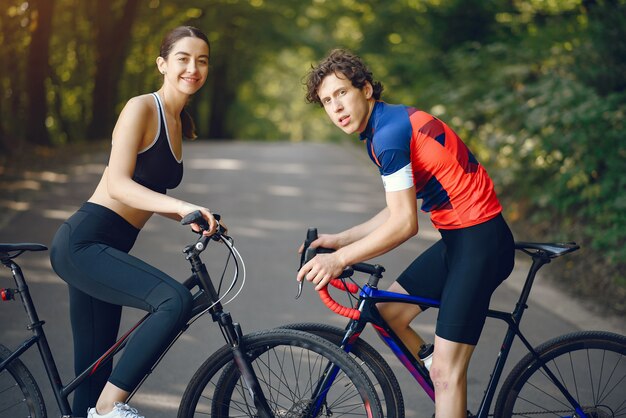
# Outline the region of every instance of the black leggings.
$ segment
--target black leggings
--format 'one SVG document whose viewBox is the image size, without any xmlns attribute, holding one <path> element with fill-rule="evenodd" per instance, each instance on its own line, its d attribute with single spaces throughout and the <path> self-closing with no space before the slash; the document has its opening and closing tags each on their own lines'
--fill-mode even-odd
<svg viewBox="0 0 626 418">
<path fill-rule="evenodd" d="M 452 230 L 440 230 L 442 238 L 418 257 L 400 276 L 397 281 L 409 294 L 441 301 L 436 326 L 436 335 L 454 342 L 476 345 L 483 328 L 491 297 L 497 286 L 508 277 L 514 267 L 514 240 L 509 228 L 502 216 L 499 215 L 489 221 L 470 227 Z"/>
<path fill-rule="evenodd" d="M 82 372 L 110 348 L 115 343 L 120 323 L 122 306 L 129 306 L 153 313 L 131 336 L 114 370 L 111 362 L 101 368 L 78 387 L 74 393 L 73 408 L 74 413 L 81 413 L 94 406 L 107 380 L 125 391 L 132 391 L 189 319 L 192 303 L 191 293 L 180 283 L 159 270 L 128 254 L 134 243 L 139 231 L 116 213 L 105 207 L 87 202 L 59 228 L 53 240 L 50 255 L 52 265 L 56 273 L 69 284 L 70 312 L 74 342 L 75 373 Z"/>
</svg>

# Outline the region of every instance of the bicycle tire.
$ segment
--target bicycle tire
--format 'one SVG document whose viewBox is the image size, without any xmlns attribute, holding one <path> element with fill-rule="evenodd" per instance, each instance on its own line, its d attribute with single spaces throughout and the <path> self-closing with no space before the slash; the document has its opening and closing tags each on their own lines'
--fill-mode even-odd
<svg viewBox="0 0 626 418">
<path fill-rule="evenodd" d="M 557 377 L 581 406 L 586 415 L 596 418 L 623 416 L 626 412 L 626 336 L 600 331 L 581 331 L 557 337 L 542 344 L 535 349 L 541 359 Z M 579 416 L 541 368 L 540 362 L 534 359 L 530 352 L 512 370 L 501 389 L 496 403 L 495 417 L 531 416 L 539 418 L 546 416 Z"/>
<path fill-rule="evenodd" d="M 20 359 L 15 359 L 9 363 L 6 367 L 0 374 L 0 418 L 30 417 L 33 418 L 46 418 L 47 415 L 44 401 L 39 388 L 35 380 L 30 372 Z M 0 344 L 0 361 L 4 361 L 12 353 L 9 349 Z"/>
<path fill-rule="evenodd" d="M 317 416 L 341 416 L 347 412 L 352 416 L 383 417 L 381 407 L 372 384 L 365 373 L 349 355 L 320 337 L 299 331 L 283 329 L 274 329 L 250 334 L 243 337 L 243 345 L 274 416 L 281 417 L 307 416 L 306 410 L 311 401 L 311 392 L 329 361 L 339 367 L 340 371 L 335 382 L 327 394 L 328 403 Z M 178 417 L 185 418 L 208 416 L 219 418 L 234 416 L 259 416 L 240 378 L 239 372 L 234 364 L 233 353 L 230 345 L 225 345 L 208 358 L 193 376 L 182 397 Z"/>
<path fill-rule="evenodd" d="M 389 365 L 375 348 L 359 337 L 352 347 L 350 353 L 358 364 L 367 374 L 375 388 L 384 413 L 386 418 L 404 418 L 405 414 L 403 398 L 401 388 L 394 373 Z M 346 331 L 338 327 L 320 323 L 295 323 L 279 327 L 286 329 L 294 329 L 315 334 L 329 341 L 338 346 L 341 344 Z"/>
</svg>

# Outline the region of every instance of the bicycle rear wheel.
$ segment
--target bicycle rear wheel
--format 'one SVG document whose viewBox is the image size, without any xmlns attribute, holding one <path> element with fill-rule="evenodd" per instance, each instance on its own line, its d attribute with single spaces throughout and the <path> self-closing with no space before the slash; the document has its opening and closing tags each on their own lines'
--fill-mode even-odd
<svg viewBox="0 0 626 418">
<path fill-rule="evenodd" d="M 46 410 L 42 395 L 31 373 L 19 359 L 14 359 L 0 374 L 0 418 L 30 417 L 35 418 L 46 418 Z M 11 353 L 9 349 L 0 344 L 0 362 L 9 357 Z"/>
<path fill-rule="evenodd" d="M 274 416 L 279 417 L 342 416 L 360 416 L 376 418 L 382 417 L 381 408 L 375 390 L 366 375 L 346 353 L 322 338 L 296 330 L 276 329 L 245 335 L 242 344 Z M 215 418 L 236 417 L 257 417 L 258 413 L 242 380 L 235 364 L 230 346 L 224 346 L 205 361 L 193 377 L 182 398 L 178 418 L 186 418 L 211 416 Z M 311 409 L 316 400 L 313 394 L 319 381 L 324 378 L 324 371 L 331 362 L 340 369 L 333 384 L 326 393 L 322 408 L 313 416 Z"/>
<path fill-rule="evenodd" d="M 554 384 L 540 366 L 544 361 L 546 365 L 581 406 L 583 411 L 588 417 L 599 418 L 626 416 L 626 336 L 600 331 L 588 331 L 563 335 L 540 345 L 536 349 L 542 361 L 536 361 L 530 353 L 517 364 L 504 383 L 498 397 L 495 412 L 495 417 L 565 417 L 580 416 Z"/>
<path fill-rule="evenodd" d="M 379 399 L 386 418 L 404 418 L 405 414 L 402 393 L 400 386 L 395 375 L 390 367 L 377 350 L 360 337 L 352 346 L 350 353 L 358 364 L 362 367 L 375 387 Z M 319 336 L 329 341 L 338 346 L 340 345 L 346 332 L 345 330 L 334 326 L 318 323 L 295 323 L 280 327 L 287 329 L 294 329 L 311 333 Z"/>
</svg>

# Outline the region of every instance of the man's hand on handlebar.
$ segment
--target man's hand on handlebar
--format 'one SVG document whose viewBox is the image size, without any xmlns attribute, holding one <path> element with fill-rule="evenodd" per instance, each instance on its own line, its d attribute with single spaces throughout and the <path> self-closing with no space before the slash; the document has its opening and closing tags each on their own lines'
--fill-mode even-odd
<svg viewBox="0 0 626 418">
<path fill-rule="evenodd" d="M 338 277 L 344 270 L 345 265 L 333 248 L 338 244 L 338 235 L 322 235 L 318 237 L 317 228 L 309 228 L 304 243 L 300 248 L 301 258 L 300 268 L 297 277 L 299 284 L 297 299 L 300 295 L 302 290 L 303 280 L 308 280 L 316 285 L 315 291 L 323 288 L 334 278 Z"/>
<path fill-rule="evenodd" d="M 338 249 L 343 246 L 340 239 L 339 234 L 321 234 L 318 238 L 311 242 L 310 247 L 313 248 Z M 304 243 L 299 248 L 298 253 L 302 253 L 304 250 Z"/>
<path fill-rule="evenodd" d="M 319 290 L 326 286 L 330 280 L 340 276 L 344 270 L 345 266 L 336 253 L 329 253 L 325 254 L 318 254 L 313 258 L 302 266 L 299 271 L 296 280 L 301 281 L 305 279 L 315 284 L 316 285 L 315 290 Z"/>
</svg>

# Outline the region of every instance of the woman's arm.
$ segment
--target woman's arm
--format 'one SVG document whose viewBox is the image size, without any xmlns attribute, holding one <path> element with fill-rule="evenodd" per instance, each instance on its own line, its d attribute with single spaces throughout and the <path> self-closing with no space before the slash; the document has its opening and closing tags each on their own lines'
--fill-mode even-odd
<svg viewBox="0 0 626 418">
<path fill-rule="evenodd" d="M 213 231 L 216 224 L 214 218 L 207 209 L 151 190 L 136 182 L 132 178 L 135 168 L 137 155 L 143 143 L 148 131 L 148 127 L 153 121 L 153 109 L 148 96 L 131 98 L 122 111 L 114 128 L 111 154 L 107 171 L 107 190 L 110 197 L 128 206 L 145 211 L 162 214 L 173 219 L 179 219 L 196 210 L 202 210 Z"/>
</svg>

